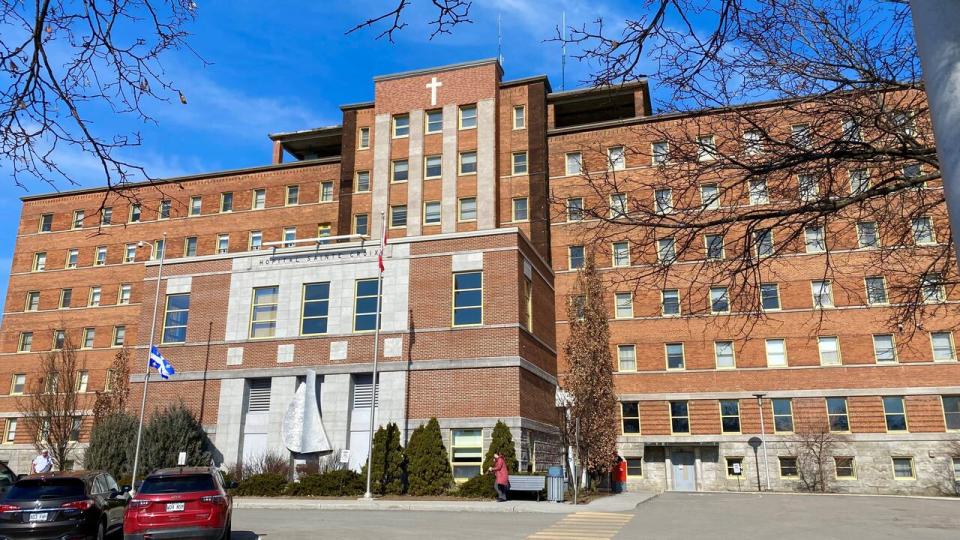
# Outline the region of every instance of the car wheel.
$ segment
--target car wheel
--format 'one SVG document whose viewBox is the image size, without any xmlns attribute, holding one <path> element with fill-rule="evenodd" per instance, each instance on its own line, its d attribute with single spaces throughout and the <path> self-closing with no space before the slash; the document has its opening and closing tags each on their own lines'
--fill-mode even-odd
<svg viewBox="0 0 960 540">
<path fill-rule="evenodd" d="M 106 527 L 104 522 L 100 522 L 98 525 L 96 537 L 97 540 L 105 540 L 106 536 Z"/>
<path fill-rule="evenodd" d="M 225 527 L 222 537 L 221 536 L 222 540 L 230 540 L 231 536 L 231 532 L 232 527 L 230 522 L 228 522 Z"/>
</svg>

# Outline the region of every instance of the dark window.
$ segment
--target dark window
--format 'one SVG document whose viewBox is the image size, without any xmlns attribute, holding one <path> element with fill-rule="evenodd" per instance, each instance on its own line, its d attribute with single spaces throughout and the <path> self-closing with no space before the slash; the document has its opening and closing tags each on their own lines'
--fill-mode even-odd
<svg viewBox="0 0 960 540">
<path fill-rule="evenodd" d="M 144 494 L 179 493 L 186 492 L 209 491 L 217 489 L 214 479 L 211 474 L 197 474 L 195 475 L 183 475 L 163 477 L 148 477 L 141 486 L 139 493 Z"/>
<path fill-rule="evenodd" d="M 327 332 L 328 313 L 329 301 L 329 282 L 320 283 L 304 284 L 304 290 L 302 323 L 301 334 L 323 334 Z"/>
<path fill-rule="evenodd" d="M 640 423 L 638 402 L 621 402 L 622 414 L 622 429 L 624 434 L 640 434 Z"/>
<path fill-rule="evenodd" d="M 83 481 L 78 478 L 48 478 L 46 479 L 39 479 L 19 480 L 10 490 L 4 499 L 8 500 L 37 500 L 82 497 L 86 495 Z"/>
</svg>

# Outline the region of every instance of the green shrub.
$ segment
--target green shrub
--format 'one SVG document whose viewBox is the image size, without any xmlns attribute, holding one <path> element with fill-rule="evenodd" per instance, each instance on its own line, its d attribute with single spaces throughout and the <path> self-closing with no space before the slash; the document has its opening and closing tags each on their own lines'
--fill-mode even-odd
<svg viewBox="0 0 960 540">
<path fill-rule="evenodd" d="M 473 498 L 480 498 L 491 499 L 496 497 L 496 492 L 494 486 L 494 476 L 491 474 L 481 474 L 459 485 L 456 493 L 458 497 Z"/>
<path fill-rule="evenodd" d="M 286 485 L 285 494 L 292 496 L 328 496 L 335 497 L 364 495 L 365 489 L 365 478 L 350 469 L 328 471 L 327 473 L 305 475 L 301 477 L 299 482 Z"/>
<path fill-rule="evenodd" d="M 375 434 L 372 455 L 372 475 L 371 490 L 378 495 L 394 494 L 403 494 L 405 490 L 404 480 L 406 463 L 403 448 L 400 443 L 400 433 L 397 425 L 391 421 L 387 426 L 379 428 Z M 366 476 L 366 466 L 361 475 Z"/>
<path fill-rule="evenodd" d="M 267 497 L 278 496 L 283 493 L 287 483 L 285 477 L 279 474 L 270 473 L 251 476 L 243 480 L 234 491 L 234 495 L 241 496 L 256 496 Z"/>
<path fill-rule="evenodd" d="M 439 423 L 436 418 L 432 418 L 428 423 L 417 428 L 412 434 L 406 449 L 408 481 L 408 494 L 421 496 L 432 495 L 441 495 L 447 492 L 453 481 L 450 463 L 446 449 L 443 444 Z"/>
<path fill-rule="evenodd" d="M 186 452 L 186 466 L 211 466 L 211 456 L 208 450 L 209 442 L 207 435 L 193 413 L 180 402 L 169 406 L 153 415 L 144 430 L 141 448 L 139 478 L 143 478 L 148 474 L 158 469 L 178 465 L 178 456 L 180 452 Z"/>
<path fill-rule="evenodd" d="M 499 453 L 504 457 L 505 463 L 510 474 L 516 474 L 518 470 L 518 463 L 516 455 L 516 447 L 509 429 L 502 421 L 498 421 L 493 430 L 490 445 L 484 459 L 482 466 L 482 472 L 485 473 L 489 468 L 493 466 L 493 457 L 494 453 Z"/>
<path fill-rule="evenodd" d="M 132 471 L 133 457 L 138 423 L 136 418 L 125 413 L 118 413 L 98 419 L 91 430 L 89 445 L 84 454 L 84 467 L 89 470 L 103 470 L 107 471 L 116 478 L 129 477 Z"/>
</svg>

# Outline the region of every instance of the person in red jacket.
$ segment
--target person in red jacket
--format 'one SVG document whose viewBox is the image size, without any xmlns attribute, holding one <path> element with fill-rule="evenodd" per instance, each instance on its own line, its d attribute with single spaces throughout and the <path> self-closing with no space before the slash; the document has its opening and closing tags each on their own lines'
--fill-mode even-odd
<svg viewBox="0 0 960 540">
<path fill-rule="evenodd" d="M 489 472 L 493 472 L 495 476 L 495 487 L 497 494 L 497 502 L 505 502 L 507 499 L 507 493 L 509 489 L 509 473 L 503 456 L 498 453 L 494 453 L 494 465 L 489 468 Z"/>
<path fill-rule="evenodd" d="M 617 494 L 621 493 L 625 490 L 625 486 L 627 478 L 627 465 L 625 460 L 617 454 L 615 454 L 615 459 L 611 475 L 612 478 L 613 492 Z"/>
</svg>

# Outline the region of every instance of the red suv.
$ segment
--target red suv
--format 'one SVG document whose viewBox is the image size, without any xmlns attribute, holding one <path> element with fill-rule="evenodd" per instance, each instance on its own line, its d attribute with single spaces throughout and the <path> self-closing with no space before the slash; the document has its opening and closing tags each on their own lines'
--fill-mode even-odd
<svg viewBox="0 0 960 540">
<path fill-rule="evenodd" d="M 125 540 L 172 539 L 186 538 L 215 540 L 229 539 L 231 533 L 232 497 L 227 493 L 227 489 L 234 486 L 226 485 L 218 469 L 199 467 L 179 467 L 159 470 L 149 475 L 129 502 L 125 513 L 123 528 Z"/>
</svg>

